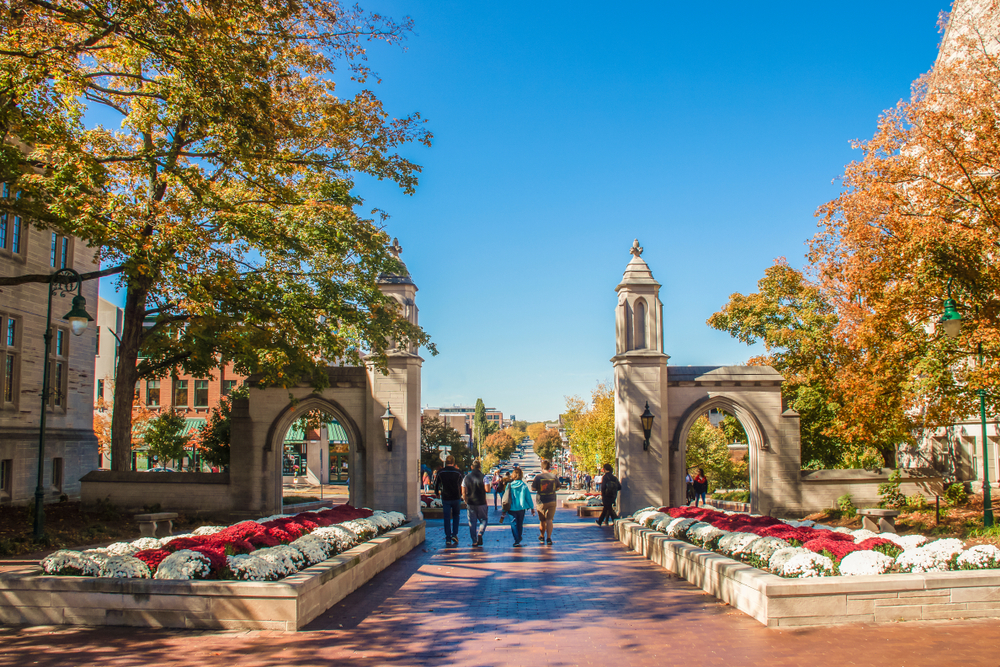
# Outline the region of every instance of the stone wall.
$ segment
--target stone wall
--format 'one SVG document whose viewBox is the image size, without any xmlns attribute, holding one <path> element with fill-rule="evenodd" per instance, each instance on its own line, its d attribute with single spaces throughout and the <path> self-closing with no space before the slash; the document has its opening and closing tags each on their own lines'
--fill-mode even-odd
<svg viewBox="0 0 1000 667">
<path fill-rule="evenodd" d="M 171 511 L 211 513 L 240 511 L 241 507 L 233 501 L 229 473 L 121 472 L 106 470 L 93 470 L 82 478 L 81 501 L 88 505 L 106 500 L 125 511 L 141 511 L 144 507 L 159 504 L 161 511 Z"/>
</svg>

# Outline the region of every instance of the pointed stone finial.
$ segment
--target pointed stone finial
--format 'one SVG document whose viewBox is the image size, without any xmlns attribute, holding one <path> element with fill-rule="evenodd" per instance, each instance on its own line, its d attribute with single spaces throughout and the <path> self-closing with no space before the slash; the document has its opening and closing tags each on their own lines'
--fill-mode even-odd
<svg viewBox="0 0 1000 667">
<path fill-rule="evenodd" d="M 399 243 L 397 238 L 393 237 L 392 244 L 388 249 L 390 253 L 394 258 L 398 259 L 402 251 L 402 248 Z"/>
<path fill-rule="evenodd" d="M 640 258 L 642 253 L 644 249 L 639 244 L 638 240 L 636 238 L 629 252 L 637 258 Z"/>
</svg>

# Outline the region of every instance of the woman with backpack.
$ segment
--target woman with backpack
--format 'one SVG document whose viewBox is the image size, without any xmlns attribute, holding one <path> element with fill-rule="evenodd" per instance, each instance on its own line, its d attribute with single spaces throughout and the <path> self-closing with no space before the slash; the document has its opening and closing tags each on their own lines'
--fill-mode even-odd
<svg viewBox="0 0 1000 667">
<path fill-rule="evenodd" d="M 499 474 L 496 474 L 492 482 L 492 488 L 494 500 L 494 509 L 498 509 L 498 499 L 502 497 L 506 486 L 505 478 Z"/>
<path fill-rule="evenodd" d="M 512 518 L 511 528 L 514 541 L 513 547 L 520 547 L 522 538 L 525 513 L 529 508 L 533 516 L 535 515 L 534 504 L 530 489 L 523 479 L 523 471 L 519 468 L 515 468 L 513 472 L 513 479 L 506 486 L 502 498 L 502 506 L 503 510 L 500 519 L 503 523 L 505 515 L 509 513 Z"/>
</svg>

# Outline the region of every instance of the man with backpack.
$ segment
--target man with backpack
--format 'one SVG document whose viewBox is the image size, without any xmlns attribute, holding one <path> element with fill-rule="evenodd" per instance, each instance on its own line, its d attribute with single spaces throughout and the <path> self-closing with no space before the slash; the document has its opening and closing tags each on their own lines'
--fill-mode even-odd
<svg viewBox="0 0 1000 667">
<path fill-rule="evenodd" d="M 614 509 L 614 504 L 621 486 L 618 478 L 614 475 L 610 464 L 604 464 L 600 488 L 603 508 L 601 515 L 597 520 L 597 525 L 600 526 L 604 523 L 616 520 L 618 517 Z"/>
<path fill-rule="evenodd" d="M 445 467 L 438 471 L 434 485 L 434 492 L 442 501 L 446 547 L 458 546 L 458 532 L 460 508 L 462 500 L 462 474 L 456 466 L 454 456 L 448 454 Z"/>
<path fill-rule="evenodd" d="M 466 503 L 470 534 L 472 541 L 472 547 L 482 547 L 484 534 L 488 523 L 488 508 L 485 483 L 479 458 L 473 460 L 470 471 L 465 477 L 462 483 L 462 496 Z"/>
<path fill-rule="evenodd" d="M 542 472 L 535 477 L 531 484 L 532 489 L 536 494 L 536 506 L 538 511 L 540 532 L 539 541 L 549 545 L 553 545 L 552 536 L 557 500 L 556 493 L 560 487 L 558 477 L 550 471 L 551 461 L 542 458 L 541 463 Z"/>
</svg>

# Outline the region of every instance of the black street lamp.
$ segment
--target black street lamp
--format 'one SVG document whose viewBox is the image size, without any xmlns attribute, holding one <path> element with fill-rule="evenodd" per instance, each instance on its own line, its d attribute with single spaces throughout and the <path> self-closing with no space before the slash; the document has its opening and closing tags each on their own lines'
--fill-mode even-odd
<svg viewBox="0 0 1000 667">
<path fill-rule="evenodd" d="M 381 417 L 385 433 L 387 450 L 390 452 L 392 451 L 392 441 L 391 436 L 396 416 L 392 414 L 388 404 L 387 406 L 387 410 Z"/>
<path fill-rule="evenodd" d="M 985 402 L 986 391 L 981 386 L 977 391 L 979 397 L 983 455 L 983 517 L 984 527 L 990 527 L 994 525 L 994 520 L 988 471 L 989 463 L 987 429 Z M 958 311 L 956 301 L 951 298 L 951 280 L 948 281 L 948 296 L 944 304 L 944 313 L 938 321 L 942 326 L 948 338 L 954 340 L 960 335 L 963 319 Z M 977 348 L 978 364 L 982 369 L 984 359 L 982 347 L 982 343 L 978 341 Z"/>
<path fill-rule="evenodd" d="M 77 294 L 73 297 L 71 310 L 61 318 L 69 321 L 71 332 L 76 336 L 82 335 L 93 319 L 85 309 L 86 301 L 82 294 L 82 280 L 80 274 L 73 269 L 65 268 L 53 273 L 49 282 L 49 288 L 46 325 L 44 339 L 43 379 L 41 397 L 40 431 L 38 453 L 37 482 L 35 494 L 34 523 L 34 540 L 41 541 L 44 537 L 44 459 L 47 409 L 51 391 L 49 361 L 52 336 L 51 326 L 52 306 L 52 297 L 57 294 L 62 298 L 75 290 Z"/>
<path fill-rule="evenodd" d="M 648 400 L 645 404 L 645 408 L 643 413 L 640 418 L 644 434 L 643 448 L 645 452 L 649 447 L 649 442 L 654 420 L 654 415 L 649 411 Z"/>
</svg>

